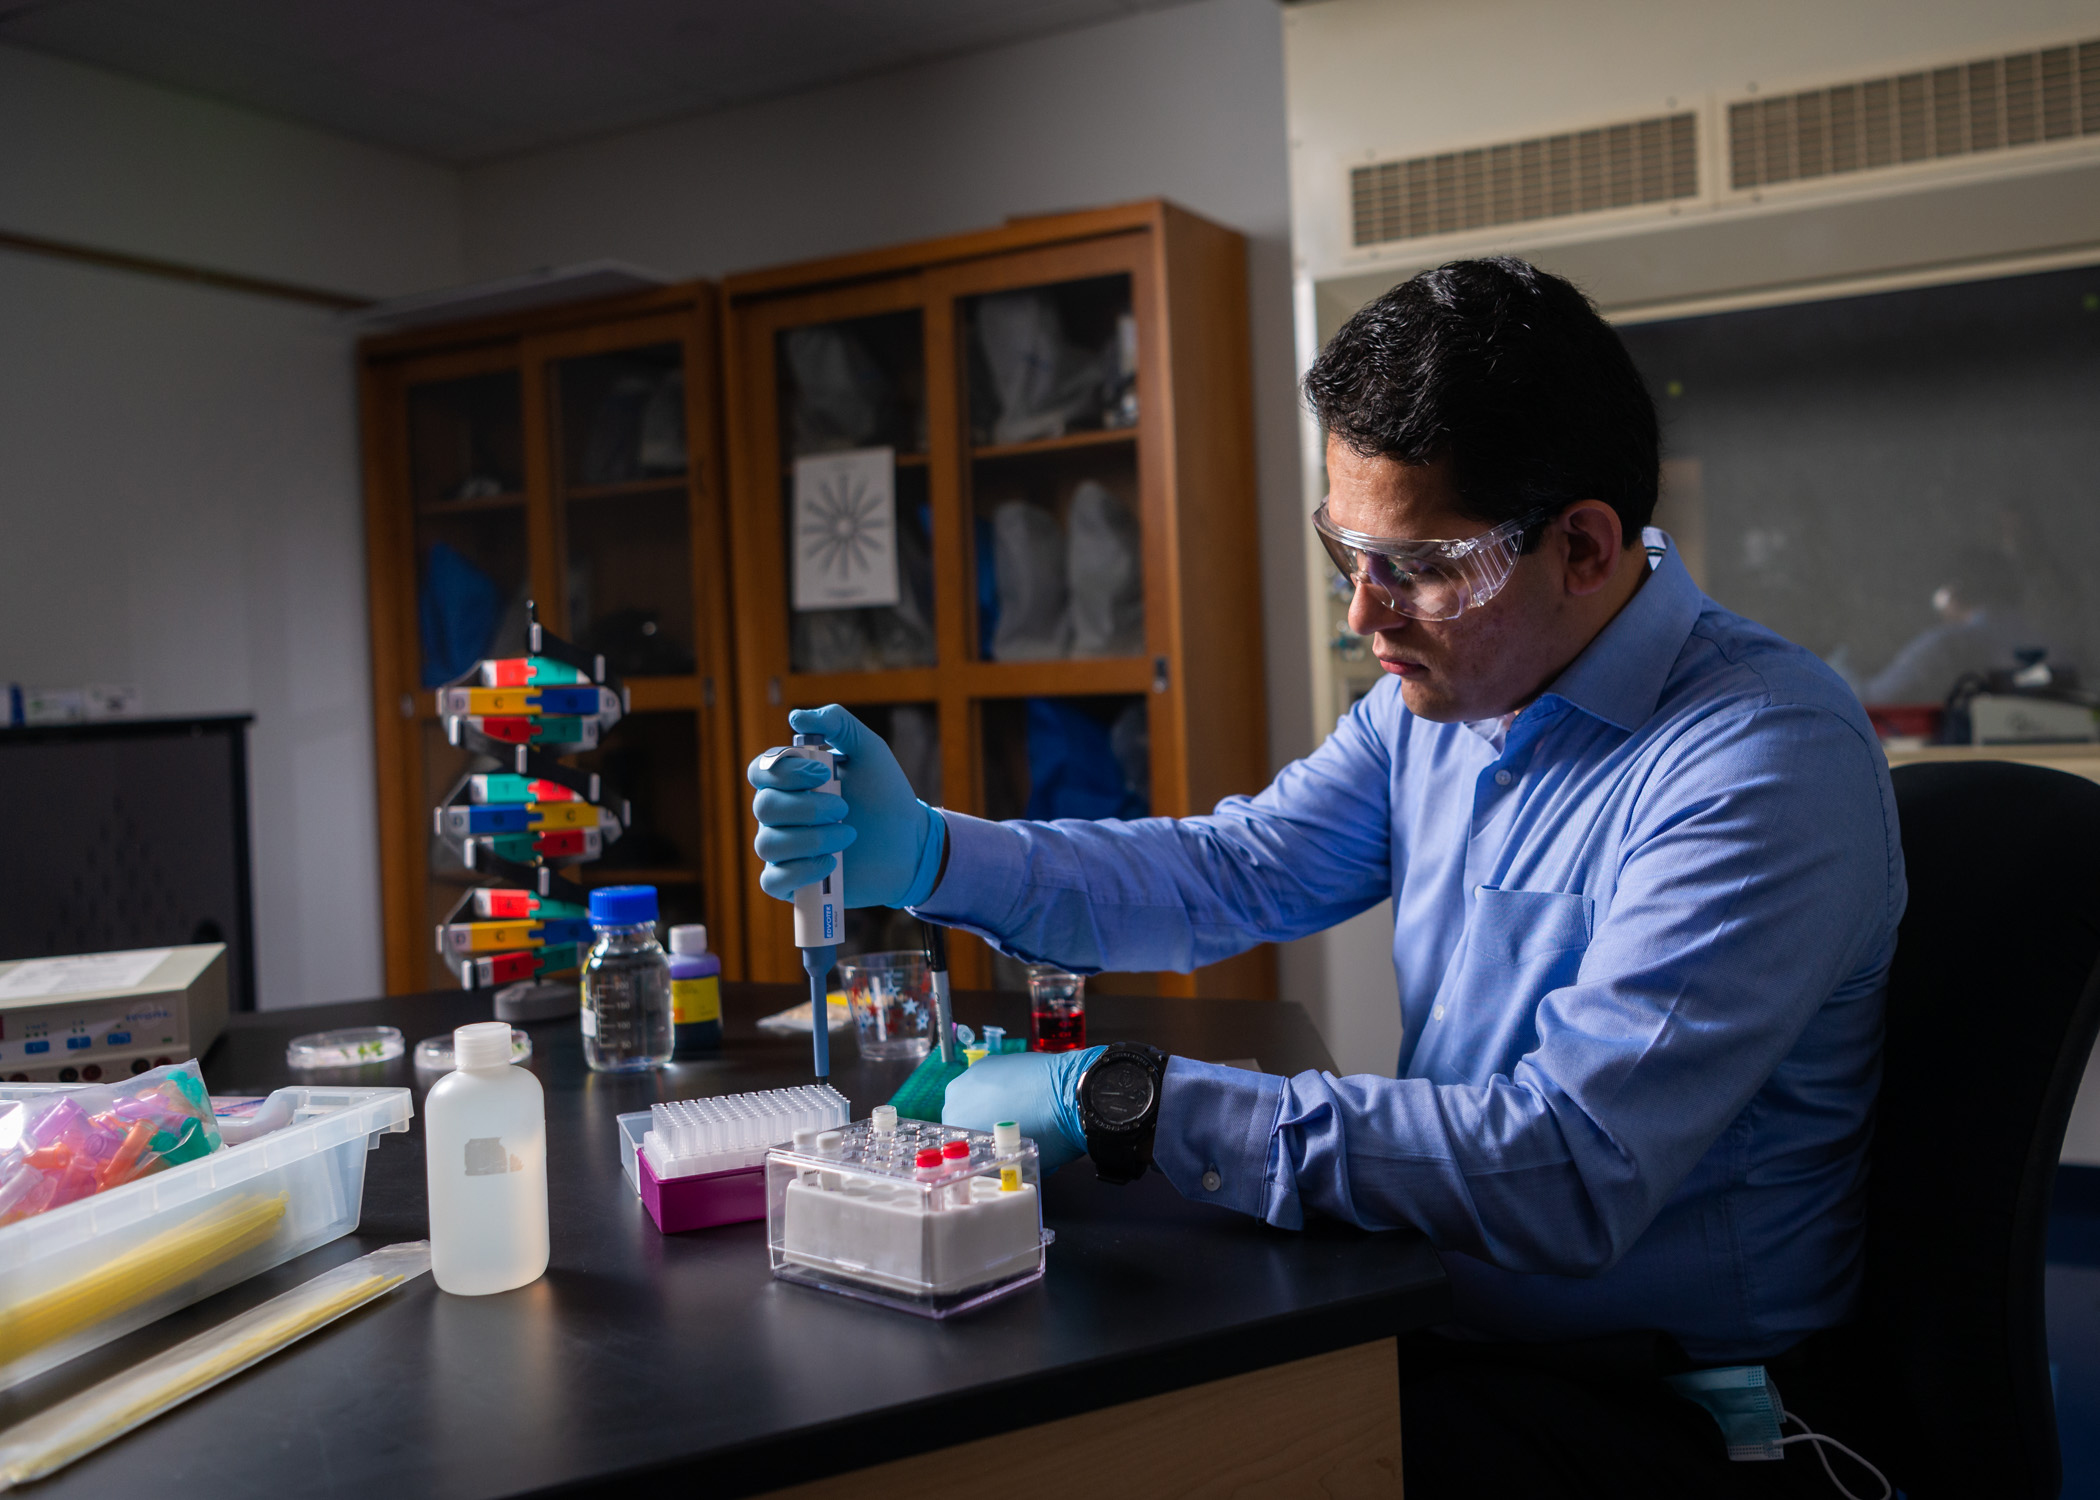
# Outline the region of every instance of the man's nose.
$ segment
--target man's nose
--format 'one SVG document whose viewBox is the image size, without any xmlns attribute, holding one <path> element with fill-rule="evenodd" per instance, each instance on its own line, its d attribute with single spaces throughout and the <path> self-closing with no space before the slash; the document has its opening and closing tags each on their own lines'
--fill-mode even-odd
<svg viewBox="0 0 2100 1500">
<path fill-rule="evenodd" d="M 1355 587 L 1347 614 L 1348 627 L 1357 635 L 1369 636 L 1384 630 L 1393 629 L 1404 623 L 1407 617 L 1392 609 L 1382 594 L 1367 581 L 1359 580 Z"/>
</svg>

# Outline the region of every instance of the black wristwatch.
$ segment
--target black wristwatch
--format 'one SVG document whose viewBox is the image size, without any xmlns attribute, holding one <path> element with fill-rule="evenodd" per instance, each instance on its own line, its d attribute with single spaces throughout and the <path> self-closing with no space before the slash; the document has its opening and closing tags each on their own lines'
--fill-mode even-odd
<svg viewBox="0 0 2100 1500">
<path fill-rule="evenodd" d="M 1143 1044 L 1118 1043 L 1108 1046 L 1081 1077 L 1077 1090 L 1079 1113 L 1088 1151 L 1101 1181 L 1126 1185 L 1142 1176 L 1151 1163 L 1167 1055 Z"/>
</svg>

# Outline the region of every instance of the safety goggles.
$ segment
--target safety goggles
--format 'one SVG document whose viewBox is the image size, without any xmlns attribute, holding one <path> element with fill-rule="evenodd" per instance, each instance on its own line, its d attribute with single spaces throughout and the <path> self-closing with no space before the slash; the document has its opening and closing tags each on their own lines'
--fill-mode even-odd
<svg viewBox="0 0 2100 1500">
<path fill-rule="evenodd" d="M 1415 619 L 1445 621 L 1491 600 L 1506 583 L 1524 547 L 1525 533 L 1554 514 L 1541 509 L 1464 540 L 1410 540 L 1378 537 L 1352 531 L 1334 523 L 1324 502 L 1313 515 L 1313 523 L 1334 565 L 1350 586 L 1366 588 L 1392 611 Z"/>
</svg>

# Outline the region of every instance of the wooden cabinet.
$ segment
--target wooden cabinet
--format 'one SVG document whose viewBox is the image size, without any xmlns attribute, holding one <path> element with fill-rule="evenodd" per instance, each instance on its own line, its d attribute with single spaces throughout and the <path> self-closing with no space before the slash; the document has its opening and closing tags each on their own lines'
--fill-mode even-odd
<svg viewBox="0 0 2100 1500">
<path fill-rule="evenodd" d="M 1267 780 L 1244 251 L 1239 235 L 1155 202 L 1017 222 L 996 230 L 733 278 L 723 283 L 731 544 L 737 582 L 734 647 L 739 763 L 786 738 L 788 709 L 841 701 L 885 734 L 925 800 L 989 817 L 1188 815 Z M 1273 957 L 1264 949 L 1190 975 L 1102 976 L 1097 988 L 1258 997 L 1273 993 Z M 787 908 L 758 892 L 756 860 L 743 862 L 750 977 L 790 981 L 798 975 Z M 853 914 L 847 951 L 916 943 L 910 921 L 880 910 Z M 1013 984 L 1013 966 L 971 938 L 953 952 L 957 985 Z"/>
<path fill-rule="evenodd" d="M 634 804 L 634 825 L 582 879 L 658 884 L 666 920 L 705 920 L 730 978 L 798 979 L 788 908 L 760 893 L 743 765 L 786 735 L 789 707 L 844 701 L 888 738 L 926 800 L 990 817 L 1184 815 L 1264 784 L 1266 761 L 1244 254 L 1239 236 L 1160 202 L 1015 222 L 995 230 L 651 293 L 367 340 L 360 349 L 387 985 L 394 993 L 451 985 L 432 938 L 468 881 L 431 832 L 431 810 L 469 763 L 445 738 L 430 690 L 482 656 L 521 650 L 528 599 L 555 632 L 604 653 L 632 690 L 633 710 L 594 758 Z M 1254 997 L 1273 993 L 1273 961 L 1265 949 L 1191 975 L 1103 976 L 1096 988 Z M 895 912 L 855 912 L 846 951 L 915 944 L 915 926 Z M 958 985 L 1017 984 L 1018 968 L 970 938 L 953 953 Z"/>
<path fill-rule="evenodd" d="M 432 833 L 431 813 L 472 758 L 447 742 L 431 690 L 483 656 L 522 652 L 527 601 L 554 632 L 602 652 L 631 689 L 632 711 L 584 763 L 595 764 L 633 803 L 633 823 L 602 860 L 579 869 L 585 885 L 642 881 L 658 885 L 666 921 L 705 921 L 730 973 L 743 971 L 744 883 L 736 809 L 740 776 L 729 696 L 730 584 L 721 493 L 718 301 L 712 285 L 699 284 L 466 325 L 370 338 L 360 349 L 386 975 L 390 993 L 455 985 L 435 952 L 433 934 L 469 880 Z"/>
</svg>

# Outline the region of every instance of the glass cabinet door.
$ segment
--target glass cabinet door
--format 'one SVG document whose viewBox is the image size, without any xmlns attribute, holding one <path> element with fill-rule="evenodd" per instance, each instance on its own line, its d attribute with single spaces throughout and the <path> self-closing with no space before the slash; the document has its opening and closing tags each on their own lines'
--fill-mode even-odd
<svg viewBox="0 0 2100 1500">
<path fill-rule="evenodd" d="M 937 657 L 934 628 L 933 525 L 928 485 L 926 389 L 922 315 L 916 308 L 787 328 L 775 334 L 774 349 L 790 670 L 796 673 L 840 673 L 933 666 Z"/>
<path fill-rule="evenodd" d="M 692 462 L 688 434 L 687 344 L 675 328 L 646 323 L 593 330 L 578 343 L 552 341 L 543 364 L 560 609 L 549 613 L 569 640 L 605 657 L 608 670 L 628 684 L 635 704 L 599 749 L 576 758 L 628 801 L 632 821 L 600 859 L 576 868 L 575 877 L 587 886 L 635 883 L 655 885 L 664 924 L 707 921 L 700 706 L 696 573 L 727 588 L 727 571 L 718 557 L 694 563 Z"/>
<path fill-rule="evenodd" d="M 449 682 L 486 655 L 523 648 L 529 557 L 519 373 L 511 369 L 411 385 L 407 390 L 409 491 L 413 508 L 419 684 L 426 689 Z"/>
<path fill-rule="evenodd" d="M 980 660 L 1010 662 L 1141 656 L 1145 639 L 1136 435 L 1140 412 L 1131 277 L 1121 273 L 1052 285 L 993 292 L 965 299 L 958 308 L 966 381 L 974 620 L 971 644 Z"/>
<path fill-rule="evenodd" d="M 408 494 L 413 514 L 417 691 L 412 700 L 415 722 L 413 790 L 424 813 L 414 822 L 423 846 L 422 916 L 432 926 L 444 920 L 473 878 L 452 850 L 432 833 L 426 810 L 442 800 L 474 757 L 448 743 L 429 690 L 458 678 L 486 656 L 523 651 L 531 572 L 520 372 L 515 367 L 409 384 L 406 390 Z M 450 988 L 457 984 L 433 949 L 425 944 L 419 982 L 426 988 Z"/>
<path fill-rule="evenodd" d="M 610 670 L 624 677 L 692 675 L 696 668 L 683 349 L 674 342 L 555 360 L 550 371 L 557 497 L 564 547 L 562 585 L 568 638 L 605 656 Z"/>
</svg>

